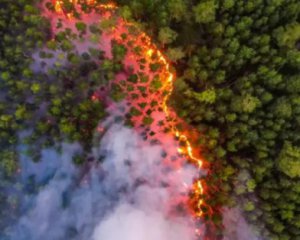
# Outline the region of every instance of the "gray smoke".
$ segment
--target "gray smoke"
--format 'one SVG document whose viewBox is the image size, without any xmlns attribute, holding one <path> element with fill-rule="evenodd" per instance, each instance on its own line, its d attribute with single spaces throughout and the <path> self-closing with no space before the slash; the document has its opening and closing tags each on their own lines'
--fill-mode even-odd
<svg viewBox="0 0 300 240">
<path fill-rule="evenodd" d="M 223 211 L 224 236 L 223 240 L 263 240 L 256 234 L 259 234 L 255 231 L 254 226 L 252 226 L 248 223 L 243 215 L 242 211 L 237 207 L 233 208 L 224 208 Z"/>
<path fill-rule="evenodd" d="M 94 148 L 90 158 L 94 160 L 79 168 L 74 166 L 72 162 L 72 156 L 82 151 L 79 144 L 62 144 L 61 155 L 54 149 L 46 149 L 42 151 L 42 161 L 34 164 L 28 157 L 21 156 L 21 172 L 20 181 L 23 185 L 21 192 L 21 214 L 15 223 L 5 230 L 5 234 L 9 240 L 66 240 L 70 239 L 81 240 L 115 240 L 119 239 L 130 240 L 191 240 L 195 238 L 193 234 L 195 227 L 193 221 L 187 214 L 175 212 L 172 204 L 178 196 L 187 195 L 187 190 L 183 183 L 190 185 L 195 175 L 195 169 L 191 166 L 187 166 L 183 169 L 168 171 L 163 171 L 162 156 L 163 145 L 152 145 L 146 142 L 132 129 L 128 129 L 121 125 L 113 125 L 106 133 L 99 144 Z"/>
<path fill-rule="evenodd" d="M 238 176 L 234 186 L 236 193 L 240 194 L 237 198 L 238 205 L 232 208 L 227 207 L 223 208 L 223 223 L 225 228 L 224 231 L 225 236 L 223 240 L 267 240 L 261 237 L 260 232 L 263 228 L 265 232 L 264 223 L 257 218 L 257 223 L 255 226 L 247 221 L 247 214 L 252 214 L 242 210 L 244 206 L 244 203 L 250 199 L 257 204 L 260 204 L 256 196 L 254 191 L 254 187 L 247 183 L 252 180 L 251 176 L 249 172 L 245 170 L 241 170 Z M 245 193 L 246 191 L 249 193 L 247 197 L 244 196 L 240 193 Z"/>
</svg>

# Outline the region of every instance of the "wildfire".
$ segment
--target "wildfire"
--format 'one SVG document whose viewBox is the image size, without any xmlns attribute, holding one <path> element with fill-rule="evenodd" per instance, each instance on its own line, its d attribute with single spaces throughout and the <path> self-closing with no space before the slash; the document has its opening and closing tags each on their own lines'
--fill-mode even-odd
<svg viewBox="0 0 300 240">
<path fill-rule="evenodd" d="M 168 100 L 173 91 L 173 88 L 174 74 L 172 74 L 170 70 L 170 66 L 168 62 L 162 53 L 158 49 L 154 49 L 154 47 L 149 49 L 146 53 L 149 57 L 151 57 L 155 51 L 158 57 L 160 62 L 164 64 L 167 75 L 168 75 L 166 79 L 165 86 L 167 93 L 162 103 L 165 114 L 168 118 L 170 116 L 170 112 L 167 103 Z M 185 154 L 197 165 L 199 169 L 201 169 L 203 164 L 203 160 L 194 156 L 193 151 L 193 149 L 189 140 L 187 136 L 183 134 L 174 126 L 173 125 L 172 130 L 173 134 L 182 142 L 184 142 L 186 146 L 185 149 L 181 147 L 176 150 L 181 154 Z M 197 180 L 194 185 L 193 187 L 193 191 L 197 199 L 199 199 L 197 205 L 197 210 L 196 215 L 200 217 L 203 215 L 201 208 L 203 204 L 203 199 L 202 197 L 204 193 L 204 189 L 201 180 Z M 149 37 L 145 35 L 147 38 L 147 41 Z"/>
<path fill-rule="evenodd" d="M 54 1 L 54 6 L 56 13 L 60 13 L 59 14 L 63 12 L 62 7 L 63 1 L 62 0 L 60 1 L 61 0 L 58 0 Z"/>
<path fill-rule="evenodd" d="M 76 4 L 82 4 L 84 3 L 89 6 L 96 6 L 97 8 L 108 9 L 106 10 L 112 9 L 116 9 L 117 7 L 116 5 L 112 3 L 102 4 L 96 4 L 96 0 L 68 0 L 70 4 L 76 6 Z M 64 0 L 53 0 L 54 8 L 56 13 L 62 14 L 62 13 L 66 15 L 68 18 L 72 18 L 72 14 L 65 11 L 64 8 Z"/>
<path fill-rule="evenodd" d="M 165 80 L 164 84 L 163 89 L 166 90 L 166 94 L 163 99 L 162 104 L 163 110 L 167 118 L 170 117 L 170 111 L 168 107 L 167 103 L 173 91 L 174 74 L 171 72 L 169 63 L 162 53 L 152 43 L 151 39 L 145 32 L 141 33 L 141 38 L 145 39 L 145 45 L 146 49 L 145 53 L 150 59 L 155 53 L 158 58 L 159 62 L 163 64 L 164 70 Z M 203 164 L 203 160 L 195 156 L 192 145 L 188 139 L 188 137 L 182 133 L 174 126 L 172 126 L 172 131 L 174 135 L 178 138 L 180 142 L 183 142 L 185 146 L 177 149 L 178 153 L 187 155 L 192 162 L 200 169 L 202 168 Z M 204 191 L 202 182 L 199 178 L 193 185 L 193 193 L 194 195 L 193 200 L 197 199 L 197 207 L 196 216 L 201 217 L 203 214 L 202 207 L 204 203 L 203 197 Z M 116 5 L 112 3 L 102 4 L 96 4 L 95 0 L 82 0 L 84 1 L 76 0 L 69 0 L 70 3 L 75 4 L 84 2 L 89 5 L 93 5 L 97 8 L 112 10 L 117 9 Z M 65 14 L 69 18 L 73 17 L 70 13 L 66 13 L 63 6 L 63 0 L 54 0 L 55 11 L 60 14 Z"/>
</svg>

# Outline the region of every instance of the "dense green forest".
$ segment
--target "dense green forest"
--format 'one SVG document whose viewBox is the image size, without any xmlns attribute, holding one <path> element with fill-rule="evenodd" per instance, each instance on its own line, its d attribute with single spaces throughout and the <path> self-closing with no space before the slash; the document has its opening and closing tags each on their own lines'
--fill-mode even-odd
<svg viewBox="0 0 300 240">
<path fill-rule="evenodd" d="M 18 139 L 17 134 L 24 130 L 33 130 L 23 140 L 25 144 L 29 144 L 31 148 L 28 154 L 38 161 L 41 148 L 53 145 L 55 141 L 60 141 L 64 136 L 71 141 L 80 141 L 88 150 L 96 124 L 105 116 L 103 103 L 99 101 L 92 101 L 91 96 L 95 88 L 100 86 L 106 81 L 108 72 L 113 70 L 108 67 L 104 70 L 99 68 L 93 60 L 101 58 L 103 54 L 98 50 L 92 48 L 90 54 L 77 55 L 72 52 L 73 47 L 65 32 L 58 35 L 54 41 L 50 39 L 50 26 L 48 20 L 41 16 L 40 10 L 36 7 L 39 1 L 1 1 L 0 35 L 1 39 L 0 46 L 0 67 L 1 87 L 0 120 L 1 135 L 0 139 L 2 164 L 12 173 L 16 167 L 15 144 Z M 35 60 L 31 55 L 37 47 L 42 48 L 46 42 L 48 51 L 39 50 L 39 59 L 45 59 L 44 66 L 47 60 L 55 57 L 51 51 L 60 49 L 64 52 L 56 58 L 63 60 L 66 54 L 69 64 L 62 68 L 57 60 L 55 67 L 48 69 L 43 72 L 34 73 L 31 67 Z"/>
<path fill-rule="evenodd" d="M 221 225 L 221 206 L 238 206 L 243 208 L 249 221 L 255 223 L 262 220 L 264 224 L 256 225 L 259 234 L 273 240 L 300 240 L 300 136 L 298 132 L 300 127 L 300 3 L 296 0 L 133 0 L 118 0 L 119 12 L 126 20 L 138 22 L 155 41 L 158 47 L 166 53 L 177 74 L 173 96 L 169 103 L 183 119 L 201 133 L 197 146 L 210 164 L 209 175 L 204 179 L 210 190 L 205 197 L 206 203 L 215 209 L 216 215 L 205 215 L 208 221 L 212 220 L 217 225 Z M 0 0 L 0 100 L 0 132 L 1 160 L 0 165 L 5 167 L 8 173 L 14 172 L 17 165 L 17 158 L 15 150 L 18 132 L 29 128 L 36 123 L 32 134 L 23 141 L 33 147 L 28 153 L 38 160 L 40 146 L 49 146 L 66 136 L 71 141 L 80 141 L 88 147 L 95 127 L 100 119 L 105 116 L 104 105 L 99 101 L 91 101 L 90 96 L 94 87 L 104 83 L 114 70 L 112 65 L 99 69 L 87 55 L 77 56 L 70 51 L 72 45 L 62 36 L 54 42 L 49 41 L 49 24 L 35 5 L 40 1 L 30 0 Z M 46 75 L 33 73 L 30 67 L 32 60 L 28 55 L 37 47 L 42 47 L 45 41 L 50 49 L 60 48 L 67 52 L 68 59 L 72 64 L 64 69 L 51 71 Z M 90 54 L 95 58 L 101 58 L 101 52 L 94 51 Z M 40 58 L 52 58 L 44 52 L 40 52 Z M 48 104 L 43 104 L 46 97 Z"/>
<path fill-rule="evenodd" d="M 300 144 L 300 70 L 300 3 L 296 0 L 214 0 L 167 0 L 119 0 L 124 17 L 141 22 L 162 49 L 166 51 L 177 72 L 174 95 L 171 103 L 181 117 L 205 135 L 198 141 L 205 154 L 205 159 L 211 162 L 211 173 L 206 180 L 208 185 L 215 186 L 208 196 L 209 205 L 217 207 L 225 205 L 231 206 L 238 203 L 242 206 L 249 220 L 255 223 L 259 220 L 263 220 L 267 229 L 261 224 L 256 228 L 269 239 L 300 239 Z"/>
</svg>

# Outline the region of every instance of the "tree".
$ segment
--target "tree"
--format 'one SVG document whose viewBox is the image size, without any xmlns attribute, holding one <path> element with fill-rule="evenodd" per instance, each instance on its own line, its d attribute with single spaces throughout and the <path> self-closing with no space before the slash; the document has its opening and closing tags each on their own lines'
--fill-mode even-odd
<svg viewBox="0 0 300 240">
<path fill-rule="evenodd" d="M 75 26 L 76 28 L 81 34 L 86 32 L 87 26 L 84 22 L 76 22 Z"/>
<path fill-rule="evenodd" d="M 127 51 L 127 50 L 126 46 L 125 46 L 121 44 L 115 44 L 117 43 L 113 44 L 112 50 L 113 56 L 115 60 L 115 61 L 119 62 L 117 61 L 121 61 L 125 58 Z"/>
<path fill-rule="evenodd" d="M 300 39 L 300 24 L 298 23 L 291 23 L 293 24 L 289 24 L 283 27 L 279 27 L 274 33 L 274 35 L 277 41 L 277 44 L 281 47 L 295 48 L 296 41 Z"/>
<path fill-rule="evenodd" d="M 113 29 L 112 28 L 116 26 L 116 19 L 112 18 L 107 18 L 109 19 L 103 19 L 100 23 L 99 25 L 101 30 L 105 31 L 109 31 Z"/>
<path fill-rule="evenodd" d="M 170 28 L 168 27 L 164 27 L 159 30 L 159 34 L 158 37 L 159 41 L 163 44 L 169 44 L 173 42 L 177 37 L 178 34 Z"/>
<path fill-rule="evenodd" d="M 193 9 L 195 20 L 198 23 L 207 23 L 212 22 L 215 20 L 216 10 L 216 6 L 217 8 L 215 1 L 211 0 L 206 0 L 202 2 L 201 2 L 193 8 Z"/>
<path fill-rule="evenodd" d="M 154 121 L 154 119 L 149 116 L 145 116 L 143 119 L 143 124 L 146 125 L 151 125 Z"/>
<path fill-rule="evenodd" d="M 287 79 L 286 86 L 287 91 L 291 93 L 300 93 L 300 75 L 294 75 Z"/>
<path fill-rule="evenodd" d="M 293 146 L 290 142 L 286 141 L 280 151 L 280 153 L 277 159 L 277 165 L 279 170 L 291 178 L 300 177 L 300 148 Z"/>
<path fill-rule="evenodd" d="M 258 98 L 254 97 L 249 94 L 245 94 L 244 96 L 234 96 L 231 101 L 231 109 L 235 112 L 240 112 L 250 113 L 254 111 L 260 104 L 260 102 Z"/>
<path fill-rule="evenodd" d="M 35 94 L 38 94 L 36 93 L 40 92 L 41 88 L 41 85 L 38 83 L 33 83 L 31 87 L 31 91 Z"/>
<path fill-rule="evenodd" d="M 170 60 L 174 62 L 176 62 L 181 59 L 184 58 L 185 54 L 183 50 L 181 49 L 183 48 L 169 48 L 167 52 L 167 55 Z"/>
<path fill-rule="evenodd" d="M 11 150 L 2 150 L 0 153 L 1 159 L 0 166 L 4 168 L 6 172 L 9 176 L 13 175 L 14 171 L 16 171 L 17 167 L 17 156 L 15 151 Z"/>
<path fill-rule="evenodd" d="M 216 98 L 216 94 L 215 89 L 211 88 L 212 89 L 208 89 L 200 93 L 193 93 L 193 97 L 199 101 L 199 102 L 211 104 L 215 102 Z"/>
<path fill-rule="evenodd" d="M 288 119 L 289 118 L 292 116 L 292 108 L 291 103 L 287 100 L 289 99 L 284 98 L 280 98 L 278 99 L 277 99 L 273 106 L 273 108 L 274 114 L 278 116 L 279 117 Z"/>
<path fill-rule="evenodd" d="M 130 7 L 125 5 L 126 6 L 121 7 L 120 10 L 120 14 L 122 17 L 123 18 L 128 21 L 128 20 L 132 19 L 132 14 L 131 9 Z"/>
<path fill-rule="evenodd" d="M 183 0 L 168 0 L 167 3 L 168 9 L 170 13 L 170 16 L 176 20 L 176 21 L 180 21 L 186 16 L 187 12 L 187 6 L 185 1 Z"/>
</svg>

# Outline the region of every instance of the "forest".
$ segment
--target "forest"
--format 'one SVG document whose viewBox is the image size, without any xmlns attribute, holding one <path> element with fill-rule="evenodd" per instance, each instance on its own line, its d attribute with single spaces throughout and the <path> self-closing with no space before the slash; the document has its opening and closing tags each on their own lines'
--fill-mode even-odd
<svg viewBox="0 0 300 240">
<path fill-rule="evenodd" d="M 208 173 L 204 180 L 208 190 L 203 197 L 207 205 L 213 209 L 215 214 L 204 214 L 205 220 L 214 226 L 215 236 L 222 236 L 222 208 L 238 206 L 242 209 L 248 221 L 254 225 L 258 235 L 271 240 L 300 240 L 300 136 L 298 132 L 300 128 L 300 2 L 296 0 L 116 0 L 119 14 L 127 21 L 135 23 L 150 36 L 158 48 L 165 53 L 176 75 L 173 93 L 168 103 L 184 121 L 199 133 L 199 137 L 194 143 L 209 164 Z M 113 60 L 105 59 L 103 52 L 91 48 L 89 53 L 77 55 L 72 52 L 71 32 L 62 32 L 52 39 L 48 20 L 40 14 L 39 0 L 0 0 L 0 156 L 0 164 L 9 178 L 18 168 L 17 146 L 20 132 L 33 128 L 22 141 L 29 146 L 27 154 L 38 162 L 41 147 L 54 146 L 55 142 L 66 138 L 69 142 L 78 141 L 83 144 L 86 151 L 90 151 L 92 135 L 99 121 L 107 115 L 104 101 L 91 99 L 96 88 L 107 84 L 122 67 L 120 63 L 126 53 L 124 46 L 115 44 Z M 33 60 L 29 55 L 37 48 L 41 48 L 46 41 L 48 50 L 62 49 L 70 64 L 65 68 L 48 69 L 46 73 L 32 73 Z M 88 30 L 96 35 L 113 23 L 107 21 L 103 29 L 78 21 L 76 27 L 80 35 Z M 119 101 L 125 97 L 116 84 L 110 92 L 112 99 Z M 39 51 L 39 59 L 52 59 L 51 51 Z M 72 4 L 64 0 L 65 11 L 73 11 Z M 85 160 L 81 155 L 73 159 L 79 165 Z M 132 107 L 131 116 L 140 115 L 140 111 Z M 104 60 L 101 68 L 94 63 L 94 59 Z M 143 120 L 145 125 L 151 125 L 152 119 L 148 117 Z M 55 9 L 50 0 L 45 6 L 49 9 Z M 160 89 L 160 82 L 154 82 L 154 88 Z M 136 84 L 134 74 L 128 81 Z M 153 64 L 154 73 L 160 66 Z M 206 213 L 208 209 L 204 205 L 202 211 Z M 98 4 L 109 2 L 97 0 Z M 86 11 L 90 8 L 84 4 Z M 256 224 L 260 219 L 263 223 Z M 0 202 L 4 201 L 1 195 Z"/>
</svg>

